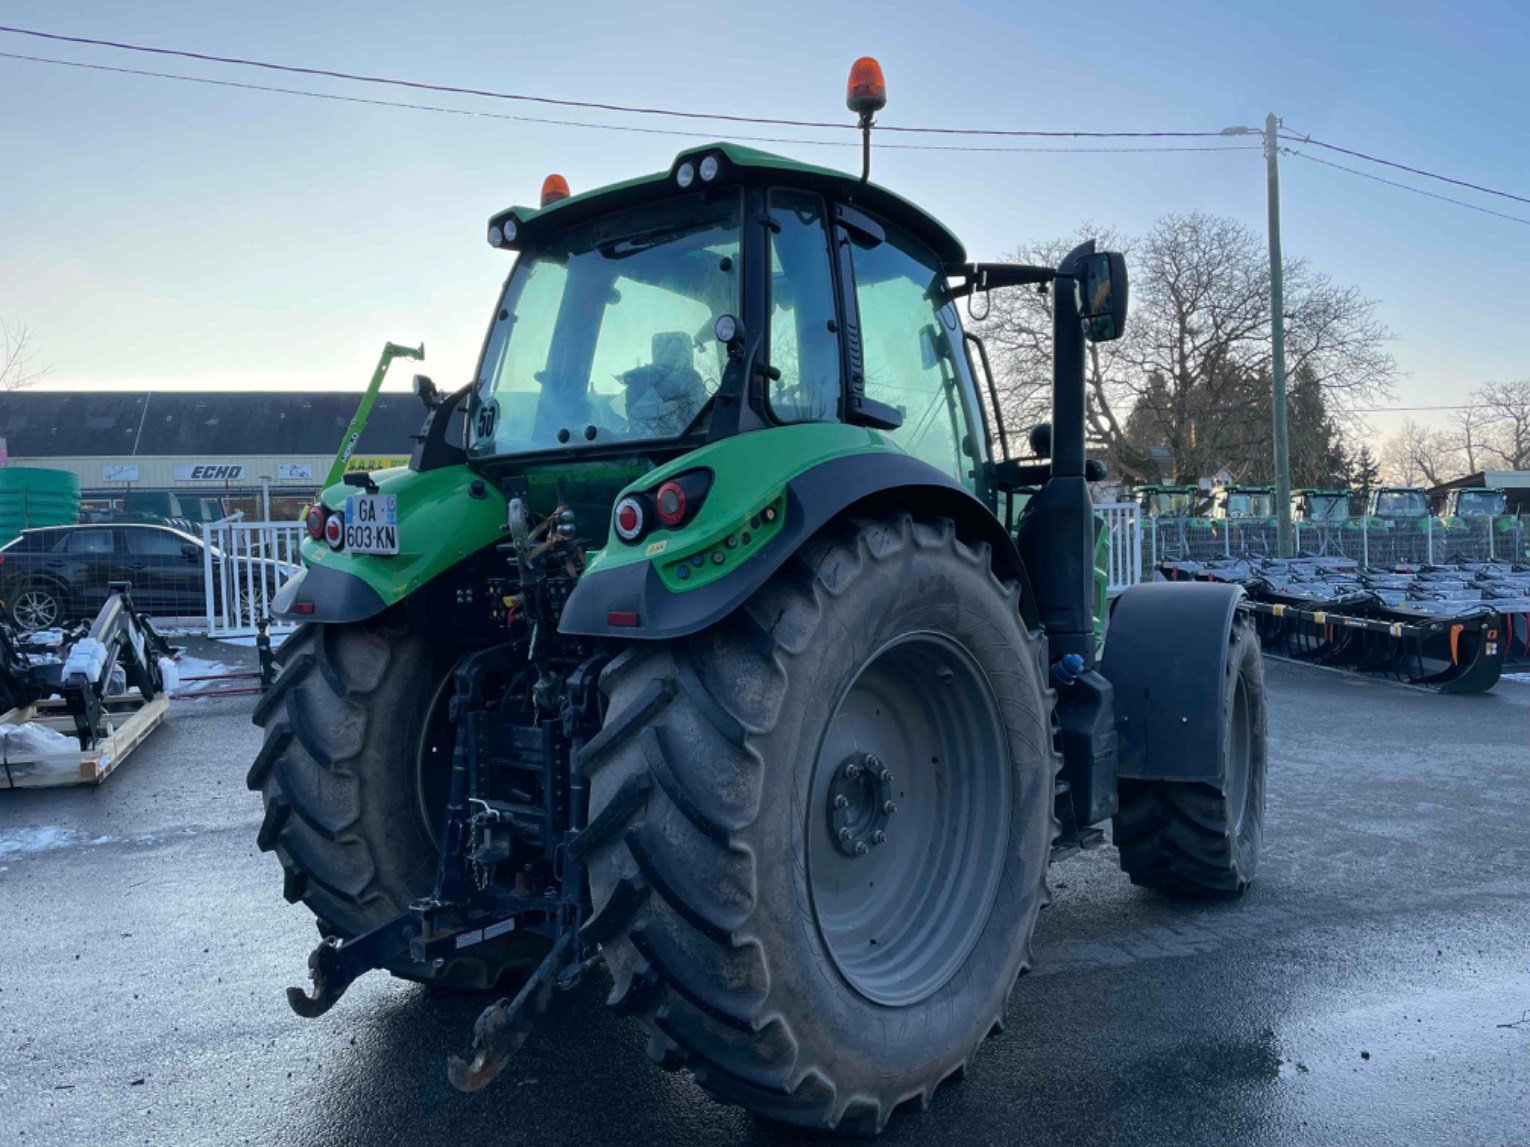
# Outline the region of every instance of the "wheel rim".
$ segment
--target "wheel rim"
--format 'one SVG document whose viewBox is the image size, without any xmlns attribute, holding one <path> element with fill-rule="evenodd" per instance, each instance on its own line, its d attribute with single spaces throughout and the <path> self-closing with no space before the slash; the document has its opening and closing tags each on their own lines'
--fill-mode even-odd
<svg viewBox="0 0 1530 1147">
<path fill-rule="evenodd" d="M 26 629 L 40 629 L 52 626 L 58 620 L 58 603 L 54 596 L 45 590 L 25 590 L 17 599 L 14 615 L 19 625 Z"/>
<path fill-rule="evenodd" d="M 1252 724 L 1248 692 L 1243 676 L 1239 674 L 1236 681 L 1230 719 L 1227 767 L 1227 802 L 1229 810 L 1234 819 L 1231 829 L 1234 838 L 1239 837 L 1247 817 L 1247 811 L 1253 788 L 1251 773 L 1252 749 Z"/>
<path fill-rule="evenodd" d="M 808 876 L 815 923 L 836 968 L 852 988 L 877 1004 L 906 1007 L 934 994 L 958 971 L 983 933 L 1005 866 L 1010 825 L 1011 782 L 1007 739 L 997 697 L 978 663 L 961 644 L 944 635 L 922 632 L 906 635 L 882 647 L 861 666 L 835 709 L 816 758 L 807 812 Z"/>
</svg>

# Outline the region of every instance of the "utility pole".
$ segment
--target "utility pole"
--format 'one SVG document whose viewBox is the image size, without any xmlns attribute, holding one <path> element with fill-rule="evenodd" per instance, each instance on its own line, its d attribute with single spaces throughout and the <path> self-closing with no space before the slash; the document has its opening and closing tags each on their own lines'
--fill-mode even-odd
<svg viewBox="0 0 1530 1147">
<path fill-rule="evenodd" d="M 1265 151 L 1267 166 L 1268 231 L 1271 287 L 1271 313 L 1274 461 L 1277 509 L 1277 535 L 1279 554 L 1283 557 L 1294 557 L 1290 500 L 1291 492 L 1288 431 L 1284 331 L 1283 271 L 1281 249 L 1277 131 L 1279 122 L 1273 112 L 1267 116 L 1265 124 Z"/>
<path fill-rule="evenodd" d="M 1240 126 L 1225 128 L 1220 134 L 1227 136 L 1259 134 L 1263 136 L 1267 170 L 1267 193 L 1272 359 L 1272 411 L 1278 552 L 1283 557 L 1294 556 L 1290 498 L 1290 479 L 1284 334 L 1283 268 L 1281 252 L 1277 129 L 1281 123 L 1273 112 L 1267 116 L 1263 130 Z"/>
</svg>

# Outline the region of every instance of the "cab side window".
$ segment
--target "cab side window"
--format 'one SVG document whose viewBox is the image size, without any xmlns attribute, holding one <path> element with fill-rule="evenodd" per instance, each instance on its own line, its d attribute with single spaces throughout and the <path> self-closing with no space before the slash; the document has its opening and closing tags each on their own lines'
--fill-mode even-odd
<svg viewBox="0 0 1530 1147">
<path fill-rule="evenodd" d="M 770 411 L 781 422 L 833 421 L 838 418 L 841 392 L 841 364 L 839 339 L 835 329 L 836 307 L 830 268 L 830 252 L 822 202 L 816 195 L 795 191 L 773 190 L 770 195 L 770 215 L 778 230 L 771 233 L 771 316 L 769 362 L 781 375 L 770 384 Z"/>
<path fill-rule="evenodd" d="M 888 435 L 906 452 L 959 479 L 971 480 L 962 462 L 961 447 L 967 428 L 953 339 L 959 337 L 954 305 L 947 295 L 944 272 L 934 254 L 895 227 L 885 225 L 885 241 L 871 247 L 851 244 L 859 313 L 866 396 L 901 411 L 903 424 Z"/>
</svg>

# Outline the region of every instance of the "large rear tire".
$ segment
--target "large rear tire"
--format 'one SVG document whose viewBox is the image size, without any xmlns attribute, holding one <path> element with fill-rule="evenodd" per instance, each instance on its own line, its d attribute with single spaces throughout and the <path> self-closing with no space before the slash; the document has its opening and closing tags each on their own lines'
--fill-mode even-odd
<svg viewBox="0 0 1530 1147">
<path fill-rule="evenodd" d="M 451 744 L 441 745 L 439 731 L 452 659 L 428 648 L 399 617 L 388 615 L 353 625 L 305 625 L 285 641 L 278 652 L 280 675 L 255 710 L 254 721 L 265 728 L 264 743 L 246 778 L 250 789 L 262 792 L 265 814 L 257 839 L 260 849 L 274 852 L 283 869 L 286 900 L 303 902 L 315 913 L 321 934 L 350 938 L 387 921 L 434 887 L 439 854 L 431 821 L 439 780 L 449 765 Z M 441 970 L 406 961 L 390 967 L 394 974 L 448 988 L 488 989 L 535 966 L 548 946 L 543 938 L 515 932 L 449 961 Z"/>
<path fill-rule="evenodd" d="M 924 522 L 901 514 L 830 526 L 731 617 L 693 638 L 634 646 L 614 660 L 602 680 L 610 702 L 605 726 L 579 756 L 591 784 L 591 821 L 575 850 L 589 858 L 593 914 L 585 933 L 600 944 L 615 981 L 610 1004 L 641 1017 L 651 1033 L 649 1055 L 666 1068 L 688 1067 L 712 1096 L 800 1126 L 875 1134 L 901 1104 L 925 1105 L 942 1081 L 962 1071 L 1002 1018 L 1014 979 L 1026 968 L 1055 827 L 1052 810 L 1057 767 L 1040 639 L 1021 624 L 1016 586 L 995 580 L 986 547 L 963 544 L 948 521 Z"/>
<path fill-rule="evenodd" d="M 1174 895 L 1207 898 L 1230 898 L 1242 895 L 1254 878 L 1262 842 L 1266 781 L 1266 709 L 1263 668 L 1259 641 L 1252 621 L 1240 613 L 1232 624 L 1218 719 L 1224 723 L 1226 752 L 1221 784 L 1156 781 L 1122 781 L 1113 829 L 1121 866 L 1134 884 Z"/>
</svg>

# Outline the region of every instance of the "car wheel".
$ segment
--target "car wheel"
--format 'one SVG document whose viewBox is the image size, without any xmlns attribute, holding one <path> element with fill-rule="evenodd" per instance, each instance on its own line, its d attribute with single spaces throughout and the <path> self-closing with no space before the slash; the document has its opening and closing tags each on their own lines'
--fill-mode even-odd
<svg viewBox="0 0 1530 1147">
<path fill-rule="evenodd" d="M 63 594 L 53 586 L 45 584 L 34 584 L 23 587 L 17 594 L 11 608 L 11 618 L 18 628 L 25 630 L 48 629 L 63 622 L 66 610 Z"/>
</svg>

